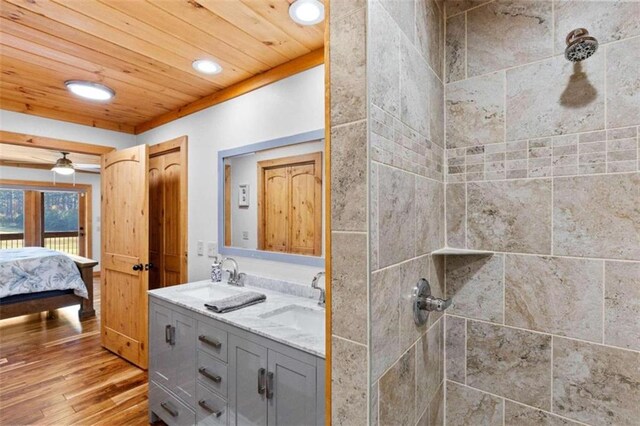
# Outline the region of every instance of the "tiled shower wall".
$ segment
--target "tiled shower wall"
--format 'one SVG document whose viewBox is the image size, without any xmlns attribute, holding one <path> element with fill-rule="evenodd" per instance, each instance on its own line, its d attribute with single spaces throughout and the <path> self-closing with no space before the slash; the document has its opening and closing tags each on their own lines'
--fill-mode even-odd
<svg viewBox="0 0 640 426">
<path fill-rule="evenodd" d="M 640 422 L 640 170 L 639 155 L 640 95 L 640 1 L 473 1 L 447 2 L 445 66 L 447 243 L 452 246 L 495 251 L 495 255 L 447 257 L 445 269 L 447 294 L 456 304 L 446 314 L 446 424 L 451 425 L 513 425 L 546 424 L 631 425 Z M 598 53 L 577 65 L 563 58 L 566 34 L 577 27 L 587 28 L 600 42 Z"/>
<path fill-rule="evenodd" d="M 431 316 L 427 324 L 419 327 L 414 324 L 411 301 L 412 290 L 420 278 L 428 278 L 435 296 L 444 296 L 444 258 L 430 254 L 444 246 L 444 85 L 444 4 L 433 0 L 406 1 L 388 0 L 369 0 L 368 5 L 368 40 L 367 44 L 369 121 L 369 251 L 370 355 L 370 424 L 391 425 L 442 425 L 444 416 L 444 320 L 441 314 Z"/>
</svg>

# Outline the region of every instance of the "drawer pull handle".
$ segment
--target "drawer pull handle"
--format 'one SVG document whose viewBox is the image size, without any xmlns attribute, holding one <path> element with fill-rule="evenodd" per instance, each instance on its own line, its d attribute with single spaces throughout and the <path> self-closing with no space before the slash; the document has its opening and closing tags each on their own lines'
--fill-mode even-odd
<svg viewBox="0 0 640 426">
<path fill-rule="evenodd" d="M 214 416 L 216 417 L 220 417 L 222 415 L 222 411 L 220 410 L 216 410 L 209 406 L 206 400 L 199 400 L 198 405 L 208 411 Z"/>
<path fill-rule="evenodd" d="M 274 374 L 273 372 L 269 372 L 268 371 L 267 376 L 266 395 L 267 399 L 272 399 L 274 395 L 273 382 Z"/>
<path fill-rule="evenodd" d="M 213 381 L 217 383 L 219 383 L 222 381 L 222 377 L 209 372 L 205 367 L 201 367 L 198 369 L 199 373 Z"/>
<path fill-rule="evenodd" d="M 265 379 L 265 375 L 266 371 L 263 367 L 258 370 L 258 393 L 262 395 L 265 391 L 266 390 Z"/>
<path fill-rule="evenodd" d="M 172 405 L 168 402 L 164 402 L 160 404 L 162 408 L 166 410 L 170 415 L 174 417 L 178 417 L 179 413 L 176 409 L 172 407 Z"/>
<path fill-rule="evenodd" d="M 216 348 L 216 349 L 220 349 L 222 345 L 222 343 L 215 339 L 209 337 L 205 335 L 199 335 L 198 339 L 202 342 L 212 346 Z"/>
</svg>

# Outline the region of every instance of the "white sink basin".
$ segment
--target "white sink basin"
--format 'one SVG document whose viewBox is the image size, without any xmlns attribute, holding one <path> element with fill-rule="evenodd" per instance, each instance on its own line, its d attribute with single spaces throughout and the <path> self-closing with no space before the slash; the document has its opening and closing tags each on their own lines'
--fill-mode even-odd
<svg viewBox="0 0 640 426">
<path fill-rule="evenodd" d="M 260 315 L 261 318 L 269 320 L 288 327 L 311 333 L 324 333 L 325 321 L 325 311 L 321 309 L 315 309 L 299 305 L 288 305 L 281 308 Z"/>
<path fill-rule="evenodd" d="M 229 288 L 219 285 L 208 284 L 203 286 L 195 288 L 190 288 L 178 290 L 181 293 L 187 296 L 207 301 L 217 300 L 238 294 L 242 292 L 233 288 Z"/>
</svg>

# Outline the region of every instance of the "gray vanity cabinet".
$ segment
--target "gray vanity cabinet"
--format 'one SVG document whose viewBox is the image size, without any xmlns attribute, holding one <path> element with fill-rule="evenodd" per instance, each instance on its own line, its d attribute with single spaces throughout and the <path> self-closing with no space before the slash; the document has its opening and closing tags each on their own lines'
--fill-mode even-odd
<svg viewBox="0 0 640 426">
<path fill-rule="evenodd" d="M 150 377 L 149 392 L 150 420 L 154 421 L 159 418 L 169 425 L 193 424 L 219 426 L 251 425 L 264 426 L 319 426 L 324 424 L 324 360 L 304 352 L 161 300 L 151 297 L 149 307 Z"/>
</svg>

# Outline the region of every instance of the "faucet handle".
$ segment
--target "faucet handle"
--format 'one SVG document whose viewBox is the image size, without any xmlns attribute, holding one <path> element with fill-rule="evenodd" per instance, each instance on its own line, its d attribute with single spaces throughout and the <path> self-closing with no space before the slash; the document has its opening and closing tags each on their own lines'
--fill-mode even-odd
<svg viewBox="0 0 640 426">
<path fill-rule="evenodd" d="M 414 289 L 412 300 L 414 319 L 416 325 L 420 326 L 426 323 L 428 319 L 429 312 L 434 311 L 442 312 L 443 311 L 452 305 L 452 299 L 443 299 L 435 297 L 431 294 L 431 289 L 429 283 L 426 279 L 421 278 Z"/>
</svg>

